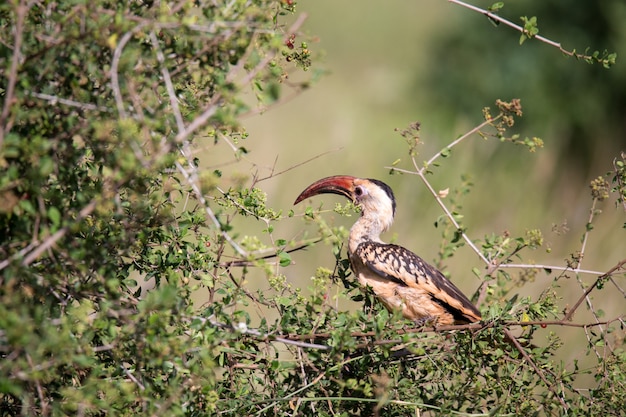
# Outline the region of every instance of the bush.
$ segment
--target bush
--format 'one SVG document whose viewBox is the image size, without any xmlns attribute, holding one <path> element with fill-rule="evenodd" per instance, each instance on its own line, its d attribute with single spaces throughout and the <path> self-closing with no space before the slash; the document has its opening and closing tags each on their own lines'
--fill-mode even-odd
<svg viewBox="0 0 626 417">
<path fill-rule="evenodd" d="M 607 272 L 582 271 L 582 254 L 564 268 L 511 263 L 525 251 L 542 244 L 538 230 L 519 237 L 489 235 L 481 241 L 470 240 L 460 219 L 460 198 L 468 189 L 454 189 L 439 224 L 444 235 L 440 261 L 450 257 L 459 245 L 472 244 L 487 266 L 476 298 L 485 318 L 484 323 L 446 328 L 413 327 L 385 309 L 352 281 L 343 245 L 347 230 L 327 224 L 319 210 L 306 208 L 301 219 L 316 228 L 315 236 L 288 240 L 275 233 L 275 225 L 297 214 L 268 207 L 263 190 L 236 177 L 225 178 L 220 170 L 202 168 L 198 152 L 225 143 L 236 163 L 247 154 L 241 116 L 276 104 L 287 88 L 306 89 L 311 80 L 285 82 L 294 70 L 305 71 L 312 65 L 311 52 L 298 30 L 304 18 L 301 14 L 285 25 L 294 10 L 293 1 L 202 1 L 173 3 L 112 1 L 36 2 L 16 0 L 0 5 L 1 60 L 3 77 L 0 125 L 0 409 L 2 415 L 285 415 L 530 414 L 619 414 L 624 407 L 623 316 L 605 319 L 590 305 L 591 321 L 569 321 L 590 293 L 610 283 L 621 289 L 614 277 L 623 271 L 624 260 Z M 524 139 L 506 133 L 521 110 L 517 101 L 498 102 L 496 111 L 484 110 L 484 122 L 423 165 L 417 162 L 418 125 L 399 133 L 407 141 L 412 169 L 392 169 L 416 174 L 428 185 L 427 174 L 466 137 L 474 133 L 524 145 L 532 150 L 542 145 L 538 138 Z M 290 286 L 284 274 L 293 253 L 323 239 L 337 259 L 334 269 L 319 267 L 306 290 Z M 554 353 L 564 341 L 552 332 L 535 347 L 534 334 L 547 327 L 576 326 L 586 337 L 586 353 L 597 361 L 589 369 L 556 360 Z M 576 304 L 563 313 L 556 290 L 564 277 L 585 273 L 597 277 Z M 609 177 L 593 182 L 592 210 L 612 190 L 624 198 L 624 159 L 620 159 Z M 340 311 L 329 306 L 328 286 L 340 281 L 345 289 L 340 296 L 365 306 L 354 311 Z M 517 291 L 543 269 L 551 279 L 538 297 L 520 297 Z M 262 271 L 267 282 L 252 289 L 247 280 L 252 271 Z M 240 220 L 247 219 L 263 231 L 250 236 Z M 579 379 L 587 374 L 595 379 L 589 390 L 580 389 Z M 336 213 L 350 216 L 352 205 L 336 207 Z M 213 165 L 225 162 L 209 153 Z M 520 275 L 507 272 L 518 266 Z"/>
</svg>

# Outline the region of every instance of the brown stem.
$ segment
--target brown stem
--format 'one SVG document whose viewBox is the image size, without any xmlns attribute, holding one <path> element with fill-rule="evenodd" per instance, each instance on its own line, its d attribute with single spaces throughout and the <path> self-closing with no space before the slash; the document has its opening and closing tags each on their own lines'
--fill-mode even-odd
<svg viewBox="0 0 626 417">
<path fill-rule="evenodd" d="M 526 352 L 522 346 L 519 342 L 507 329 L 503 329 L 504 334 L 505 334 L 513 346 L 515 346 L 520 353 L 529 364 L 532 367 L 548 389 L 559 399 L 559 401 L 565 410 L 569 408 L 565 401 L 554 388 L 550 382 L 548 381 L 543 372 L 534 362 Z"/>
<path fill-rule="evenodd" d="M 614 273 L 622 269 L 622 268 L 626 263 L 626 259 L 624 259 L 619 262 L 612 268 L 604 274 L 598 277 L 594 283 L 589 287 L 577 301 L 571 309 L 566 313 L 562 319 L 562 321 L 566 321 L 570 320 L 574 313 L 586 298 L 601 281 L 609 277 Z"/>
</svg>

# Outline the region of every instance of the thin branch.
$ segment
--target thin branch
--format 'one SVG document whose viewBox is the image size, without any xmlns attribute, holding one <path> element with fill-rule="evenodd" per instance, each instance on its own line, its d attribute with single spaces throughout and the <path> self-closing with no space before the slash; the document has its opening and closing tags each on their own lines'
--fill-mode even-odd
<svg viewBox="0 0 626 417">
<path fill-rule="evenodd" d="M 321 372 L 314 380 L 307 384 L 301 387 L 295 391 L 280 399 L 272 399 L 263 401 L 263 402 L 270 401 L 273 403 L 258 411 L 256 415 L 259 416 L 263 414 L 267 410 L 271 408 L 278 402 L 287 400 L 304 391 L 316 384 L 325 376 L 325 372 Z"/>
<path fill-rule="evenodd" d="M 273 258 L 279 255 L 275 248 L 271 248 L 271 253 L 263 256 L 257 257 L 253 259 L 247 260 L 239 260 L 229 261 L 218 264 L 222 268 L 234 267 L 238 267 L 253 266 L 255 262 L 259 261 Z M 314 244 L 319 242 L 323 240 L 323 238 L 315 238 L 304 241 L 298 242 L 296 247 L 280 251 L 283 253 L 290 253 L 302 250 L 307 248 Z M 248 254 L 253 257 L 254 253 L 253 253 Z"/>
<path fill-rule="evenodd" d="M 620 291 L 622 295 L 626 298 L 626 292 L 623 288 L 619 286 L 615 280 L 614 280 L 612 276 L 609 277 L 609 278 L 613 285 Z"/>
<path fill-rule="evenodd" d="M 170 104 L 172 108 L 179 132 L 185 129 L 183 118 L 178 105 L 178 101 L 168 69 L 166 65 L 164 56 L 159 44 L 158 40 L 154 31 L 150 31 L 150 37 L 152 44 L 157 56 L 157 59 L 161 66 L 161 71 L 170 100 Z"/>
<path fill-rule="evenodd" d="M 41 383 L 41 378 L 34 378 L 37 394 L 38 395 L 41 409 L 39 410 L 42 416 L 48 415 L 49 402 L 44 393 Z M 26 357 L 28 365 L 30 366 L 34 372 L 36 367 L 35 367 L 31 358 L 30 354 L 26 353 Z"/>
<path fill-rule="evenodd" d="M 127 116 L 119 82 L 119 73 L 118 69 L 123 49 L 133 36 L 147 25 L 147 22 L 143 22 L 124 34 L 120 39 L 115 49 L 112 60 L 110 73 L 111 79 L 111 86 L 118 112 L 121 118 L 125 119 Z"/>
<path fill-rule="evenodd" d="M 422 180 L 448 218 L 457 230 L 460 231 L 463 238 L 466 242 L 474 251 L 487 266 L 491 263 L 489 261 L 476 246 L 469 237 L 462 229 L 452 214 L 442 200 L 439 195 L 434 189 L 430 183 L 426 178 L 423 170 L 418 169 L 417 174 Z M 416 159 L 412 158 L 414 165 L 417 169 Z"/>
<path fill-rule="evenodd" d="M 452 325 L 432 327 L 426 327 L 402 328 L 396 329 L 396 334 L 401 335 L 419 333 L 436 333 L 467 330 L 479 331 L 494 327 L 497 323 L 492 320 L 487 322 L 483 322 L 459 325 Z M 526 321 L 519 322 L 515 321 L 507 321 L 501 323 L 510 327 L 515 326 L 559 326 L 583 328 L 588 328 L 611 324 L 617 321 L 621 321 L 624 316 L 620 316 L 615 318 L 601 322 L 593 323 L 573 323 L 566 320 Z M 295 334 L 283 335 L 282 337 L 292 340 L 322 340 L 332 338 L 332 333 L 312 333 L 303 335 Z M 369 332 L 352 332 L 349 336 L 353 338 L 370 338 L 378 336 L 376 332 L 371 331 Z M 390 339 L 388 340 L 378 340 L 367 345 L 378 345 L 404 343 L 405 341 L 398 339 Z"/>
<path fill-rule="evenodd" d="M 246 323 L 239 323 L 239 325 L 235 326 L 219 322 L 212 316 L 208 318 L 197 316 L 192 317 L 192 319 L 207 323 L 207 322 L 216 327 L 232 331 L 234 333 L 238 333 L 253 336 L 267 342 L 277 342 L 298 347 L 325 350 L 331 350 L 330 346 L 323 345 L 305 342 L 274 335 L 270 333 L 264 333 L 256 329 L 247 327 Z"/>
<path fill-rule="evenodd" d="M 563 271 L 575 273 L 580 273 L 601 276 L 605 274 L 605 272 L 594 270 L 558 266 L 554 265 L 537 264 L 498 264 L 496 268 L 518 268 L 522 269 L 535 268 L 541 269 Z M 439 198 L 438 194 L 430 185 L 426 180 L 425 182 L 430 191 L 436 199 L 439 204 L 444 210 L 448 218 L 452 219 L 453 225 L 458 228 L 458 225 L 447 208 L 443 205 L 443 201 Z M 464 233 L 462 233 L 464 238 L 481 258 L 487 266 L 492 265 L 480 252 Z M 419 169 L 415 171 L 394 167 L 385 167 L 385 168 L 397 171 L 397 172 L 419 176 Z"/>
<path fill-rule="evenodd" d="M 581 267 L 585 252 L 588 239 L 590 232 L 590 228 L 585 226 L 585 232 L 584 234 L 580 252 L 580 256 L 578 258 L 576 267 L 577 269 Z M 589 217 L 586 226 L 590 225 L 593 221 L 596 212 L 595 208 L 598 201 L 598 197 L 594 197 L 592 202 L 592 206 L 590 209 Z"/>
<path fill-rule="evenodd" d="M 433 162 L 441 156 L 444 150 L 451 150 L 455 146 L 470 136 L 478 132 L 486 126 L 490 125 L 502 117 L 502 113 L 494 118 L 490 118 L 486 120 L 480 124 L 464 134 L 452 142 L 440 151 L 435 154 L 431 159 L 426 162 L 424 167 L 418 168 L 414 160 L 414 164 L 415 168 L 423 173 Z"/>
<path fill-rule="evenodd" d="M 490 413 L 469 413 L 451 410 L 447 409 L 445 410 L 435 405 L 399 400 L 389 399 L 384 403 L 415 408 L 421 408 L 443 412 L 450 415 L 469 417 L 487 417 L 493 415 Z M 313 402 L 324 401 L 346 401 L 359 402 L 380 403 L 380 398 L 374 398 L 352 397 L 330 396 L 322 397 L 316 396 L 314 397 L 294 397 L 299 401 Z M 260 403 L 271 402 L 273 403 L 259 411 L 256 415 L 260 415 L 272 407 L 279 402 L 291 401 L 294 399 L 293 394 L 280 398 L 273 398 L 256 401 L 252 401 L 252 403 Z"/>
<path fill-rule="evenodd" d="M 253 183 L 258 183 L 274 177 L 283 174 L 317 159 L 330 153 L 339 151 L 344 148 L 340 147 L 338 148 L 332 149 L 321 153 L 294 165 L 292 165 L 287 168 L 282 170 L 283 171 L 276 172 L 272 169 L 270 175 L 260 178 L 254 179 Z"/>
<path fill-rule="evenodd" d="M 28 245 L 16 253 L 12 256 L 0 262 L 0 271 L 1 271 L 7 267 L 11 261 L 17 259 L 22 258 L 28 253 L 35 247 L 40 243 L 37 241 L 31 241 Z"/>
<path fill-rule="evenodd" d="M 461 136 L 433 156 L 425 163 L 423 167 L 419 167 L 415 157 L 411 157 L 412 163 L 416 171 L 405 170 L 394 167 L 387 167 L 385 168 L 400 172 L 414 175 L 418 175 L 431 193 L 448 218 L 457 230 L 461 231 L 462 238 L 467 243 L 486 265 L 490 265 L 490 262 L 475 245 L 464 231 L 462 231 L 460 226 L 454 217 L 430 183 L 426 178 L 425 173 L 429 166 L 442 155 L 444 150 L 449 150 L 457 145 L 486 126 L 492 124 L 503 116 L 501 114 L 494 118 L 489 118 Z"/>
<path fill-rule="evenodd" d="M 45 251 L 50 248 L 69 231 L 70 227 L 69 225 L 60 229 L 48 238 L 29 254 L 26 256 L 22 262 L 23 265 L 26 266 L 30 264 L 34 261 Z M 75 222 L 77 223 L 86 217 L 96 208 L 97 202 L 96 200 L 92 200 L 89 204 L 82 209 L 76 217 Z"/>
<path fill-rule="evenodd" d="M 596 212 L 595 208 L 598 201 L 598 197 L 594 197 L 592 202 L 592 206 L 589 211 L 589 217 L 586 225 L 580 252 L 579 252 L 577 261 L 576 268 L 581 268 L 582 262 L 585 255 L 587 244 L 591 229 L 588 225 L 591 225 L 594 219 Z M 599 321 L 598 316 L 590 299 L 588 293 L 585 297 L 586 304 L 593 315 L 597 323 Z M 577 280 L 581 286 L 584 290 L 584 286 L 580 277 L 576 276 Z"/>
<path fill-rule="evenodd" d="M 504 334 L 508 337 L 509 341 L 513 344 L 524 358 L 534 370 L 539 377 L 543 382 L 548 389 L 556 396 L 561 404 L 566 411 L 569 407 L 563 398 L 554 388 L 552 384 L 548 381 L 543 372 L 535 363 L 532 359 L 526 352 L 523 347 L 516 338 L 512 335 L 508 329 L 503 329 Z"/>
<path fill-rule="evenodd" d="M 599 271 L 582 269 L 567 267 L 557 266 L 553 265 L 537 264 L 499 264 L 497 268 L 517 268 L 524 269 L 533 268 L 549 270 L 554 270 L 566 272 L 570 272 L 578 274 L 587 274 L 600 276 L 605 274 L 605 272 Z"/>
<path fill-rule="evenodd" d="M 18 70 L 21 59 L 21 51 L 23 38 L 25 18 L 33 4 L 34 1 L 27 2 L 23 0 L 17 5 L 15 27 L 15 35 L 13 49 L 13 54 L 11 60 L 11 65 L 7 79 L 7 83 L 5 90 L 4 104 L 0 116 L 0 148 L 4 140 L 4 135 L 10 131 L 11 127 L 11 123 L 6 122 L 9 116 L 15 93 L 15 88 L 18 78 Z"/>
<path fill-rule="evenodd" d="M 189 171 L 182 166 L 179 162 L 176 162 L 176 167 L 190 185 L 198 200 L 204 208 L 206 213 L 222 236 L 241 256 L 245 257 L 249 256 L 248 252 L 238 245 L 227 232 L 223 230 L 221 224 L 209 206 L 206 199 L 203 195 L 197 180 L 197 170 L 191 157 L 191 153 L 188 140 L 191 134 L 204 125 L 218 110 L 221 99 L 221 95 L 217 94 L 211 99 L 209 106 L 185 128 L 182 122 L 178 123 L 179 130 L 175 138 L 175 142 L 182 143 L 181 151 L 182 155 L 186 158 Z M 263 70 L 276 55 L 278 51 L 274 50 L 268 54 L 261 62 L 240 81 L 241 86 L 247 84 Z M 295 33 L 304 22 L 307 16 L 303 13 L 289 29 L 288 33 Z M 227 74 L 227 80 L 234 81 L 239 67 L 236 67 Z M 172 95 L 173 91 L 168 90 L 170 96 L 170 100 L 177 100 Z"/>
<path fill-rule="evenodd" d="M 40 93 L 34 92 L 28 92 L 33 97 L 51 102 L 52 106 L 58 103 L 72 107 L 76 107 L 82 110 L 89 110 L 107 112 L 110 110 L 106 107 L 102 106 L 98 106 L 94 104 L 88 103 L 84 103 L 47 94 Z"/>
<path fill-rule="evenodd" d="M 208 107 L 203 111 L 203 113 L 196 117 L 186 128 L 181 131 L 179 131 L 175 138 L 175 142 L 180 143 L 187 139 L 194 132 L 205 124 L 217 111 L 219 107 L 219 103 L 221 100 L 221 94 L 216 94 L 210 102 Z"/>
<path fill-rule="evenodd" d="M 528 32 L 523 27 L 503 18 L 497 14 L 490 12 L 486 10 L 459 0 L 448 0 L 449 2 L 454 3 L 466 8 L 477 12 L 484 15 L 494 21 L 500 23 L 502 23 L 516 30 L 523 34 L 528 36 Z M 537 34 L 531 37 L 558 49 L 562 53 L 568 56 L 588 61 L 595 58 L 592 56 L 586 55 L 567 50 L 562 47 L 561 43 L 554 41 Z"/>
<path fill-rule="evenodd" d="M 136 378 L 125 366 L 121 365 L 120 366 L 120 367 L 132 382 L 133 382 L 138 386 L 141 391 L 143 391 L 145 390 L 145 386 L 140 382 L 136 379 Z"/>
<path fill-rule="evenodd" d="M 570 320 L 573 315 L 580 305 L 588 296 L 599 283 L 607 278 L 616 272 L 620 271 L 626 263 L 626 259 L 623 259 L 607 272 L 597 278 L 594 283 L 590 286 L 578 300 L 574 305 L 564 316 L 562 320 L 565 321 Z"/>
<path fill-rule="evenodd" d="M 176 142 L 182 142 L 190 136 L 194 132 L 201 127 L 217 112 L 221 98 L 221 94 L 216 94 L 212 99 L 209 106 L 205 109 L 203 113 L 197 117 L 183 130 L 178 132 L 175 138 Z M 247 74 L 239 83 L 243 85 L 247 84 L 263 70 L 276 55 L 278 51 L 272 51 L 257 64 L 254 69 Z M 307 17 L 307 14 L 301 14 L 288 30 L 288 34 L 295 33 L 304 22 Z M 235 81 L 237 71 L 236 69 L 228 73 L 226 79 L 229 81 Z"/>
<path fill-rule="evenodd" d="M 176 166 L 178 170 L 183 176 L 187 182 L 192 188 L 196 197 L 204 209 L 207 215 L 221 235 L 241 256 L 247 258 L 249 253 L 243 249 L 222 227 L 220 222 L 208 204 L 196 180 L 193 180 L 185 168 L 177 161 Z"/>
</svg>

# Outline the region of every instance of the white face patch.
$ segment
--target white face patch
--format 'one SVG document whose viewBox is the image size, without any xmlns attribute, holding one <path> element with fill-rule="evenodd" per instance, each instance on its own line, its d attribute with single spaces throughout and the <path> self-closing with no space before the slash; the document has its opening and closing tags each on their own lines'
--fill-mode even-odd
<svg viewBox="0 0 626 417">
<path fill-rule="evenodd" d="M 362 215 L 371 221 L 379 224 L 380 232 L 386 231 L 392 224 L 394 216 L 393 200 L 389 196 L 386 191 L 376 184 L 366 180 L 355 182 L 355 195 L 358 203 L 362 209 Z"/>
</svg>

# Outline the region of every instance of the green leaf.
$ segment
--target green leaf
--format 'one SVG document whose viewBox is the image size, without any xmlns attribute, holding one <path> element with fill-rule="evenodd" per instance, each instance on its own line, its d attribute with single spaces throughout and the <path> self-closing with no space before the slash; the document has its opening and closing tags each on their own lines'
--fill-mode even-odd
<svg viewBox="0 0 626 417">
<path fill-rule="evenodd" d="M 499 10 L 504 7 L 504 2 L 497 2 L 488 7 L 488 11 L 492 12 L 493 13 L 497 12 Z"/>
<path fill-rule="evenodd" d="M 48 208 L 47 214 L 48 218 L 51 222 L 54 227 L 57 228 L 59 227 L 61 220 L 61 213 L 56 207 L 52 206 Z"/>
<path fill-rule="evenodd" d="M 286 252 L 279 252 L 278 254 L 279 262 L 280 266 L 285 267 L 291 265 L 292 261 L 290 254 Z"/>
</svg>

